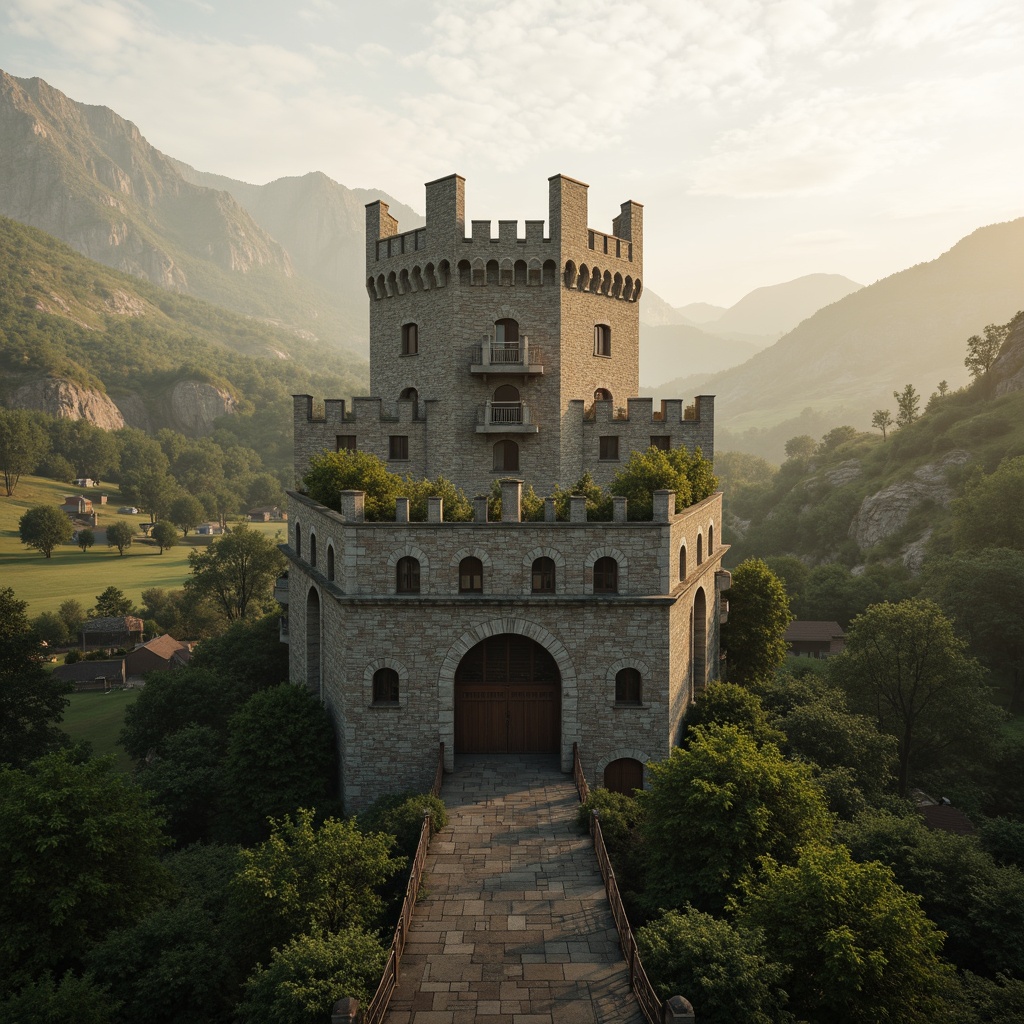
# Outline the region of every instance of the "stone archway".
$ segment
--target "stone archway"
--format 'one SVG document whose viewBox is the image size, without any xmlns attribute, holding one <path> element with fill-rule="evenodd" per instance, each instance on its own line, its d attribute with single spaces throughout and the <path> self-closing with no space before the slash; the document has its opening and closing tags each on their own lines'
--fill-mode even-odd
<svg viewBox="0 0 1024 1024">
<path fill-rule="evenodd" d="M 315 587 L 311 587 L 308 592 L 306 602 L 305 630 L 306 644 L 306 684 L 310 692 L 322 698 L 321 643 L 321 604 L 319 592 Z"/>
</svg>

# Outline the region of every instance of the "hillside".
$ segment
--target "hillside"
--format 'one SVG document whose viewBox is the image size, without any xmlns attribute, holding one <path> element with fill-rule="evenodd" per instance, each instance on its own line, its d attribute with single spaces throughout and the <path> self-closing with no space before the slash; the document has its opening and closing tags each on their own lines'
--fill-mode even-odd
<svg viewBox="0 0 1024 1024">
<path fill-rule="evenodd" d="M 282 326 L 331 346 L 364 352 L 367 336 L 363 267 L 363 218 L 358 206 L 383 194 L 348 190 L 317 174 L 256 187 L 203 175 L 162 154 L 148 143 L 138 128 L 109 109 L 76 102 L 38 78 L 20 80 L 0 71 L 0 213 L 59 237 L 83 255 L 176 292 L 185 293 Z"/>
<path fill-rule="evenodd" d="M 755 289 L 726 310 L 714 321 L 706 323 L 705 327 L 716 332 L 732 332 L 758 335 L 781 334 L 794 328 L 802 321 L 824 307 L 864 287 L 842 275 L 818 273 L 803 276 L 791 281 Z"/>
<path fill-rule="evenodd" d="M 718 421 L 733 431 L 770 425 L 799 415 L 806 407 L 820 412 L 845 407 L 844 421 L 866 428 L 873 409 L 893 406 L 892 391 L 909 382 L 927 395 L 941 379 L 955 387 L 967 380 L 963 362 L 965 340 L 988 323 L 1005 323 L 1024 303 L 1024 219 L 981 228 L 936 259 L 885 278 L 818 311 L 777 342 L 742 365 L 710 377 L 702 386 L 717 397 Z"/>
<path fill-rule="evenodd" d="M 895 561 L 916 572 L 931 553 L 948 553 L 951 535 L 950 504 L 975 472 L 991 473 L 1003 459 L 1024 455 L 1024 315 L 1018 314 L 997 361 L 985 378 L 946 396 L 933 395 L 920 419 L 884 438 L 879 434 L 860 433 L 851 428 L 837 428 L 788 459 L 770 484 L 750 484 L 752 465 L 718 450 L 727 497 L 732 557 L 794 555 L 810 565 L 837 561 L 848 566 Z"/>
<path fill-rule="evenodd" d="M 83 416 L 110 430 L 126 424 L 154 431 L 166 426 L 188 434 L 208 433 L 213 425 L 209 417 L 189 418 L 189 404 L 182 394 L 223 395 L 223 412 L 232 414 L 236 429 L 253 433 L 252 445 L 276 464 L 283 449 L 281 424 L 290 422 L 291 392 L 346 395 L 365 391 L 368 375 L 366 364 L 342 354 L 326 357 L 321 347 L 287 332 L 187 296 L 173 293 L 86 259 L 47 234 L 0 217 L 0 403 L 42 409 L 54 415 Z M 80 403 L 79 408 L 61 410 L 37 400 L 42 392 L 52 396 L 58 385 Z M 90 412 L 101 409 L 108 420 Z"/>
<path fill-rule="evenodd" d="M 661 381 L 673 373 L 710 374 L 739 364 L 760 351 L 760 347 L 748 341 L 717 337 L 696 326 L 677 324 L 668 324 L 661 326 L 642 326 L 640 344 L 640 378 L 643 389 L 652 381 Z M 668 394 L 662 386 L 654 389 L 659 397 L 677 397 L 688 392 Z"/>
</svg>

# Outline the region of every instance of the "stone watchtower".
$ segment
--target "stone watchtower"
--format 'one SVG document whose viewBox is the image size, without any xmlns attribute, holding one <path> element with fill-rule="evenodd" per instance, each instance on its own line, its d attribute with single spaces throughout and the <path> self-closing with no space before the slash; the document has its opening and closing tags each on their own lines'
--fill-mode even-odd
<svg viewBox="0 0 1024 1024">
<path fill-rule="evenodd" d="M 656 491 L 650 521 L 630 521 L 625 498 L 615 498 L 612 521 L 588 521 L 585 496 L 570 496 L 567 519 L 558 520 L 555 501 L 546 499 L 543 521 L 522 521 L 523 483 L 547 499 L 557 484 L 568 489 L 586 471 L 606 486 L 634 450 L 699 446 L 713 457 L 713 398 L 662 401 L 638 398 L 639 299 L 642 288 L 642 206 L 626 201 L 606 234 L 588 227 L 587 185 L 561 175 L 550 178 L 548 221 L 500 221 L 496 238 L 487 220 L 465 225 L 463 178 L 453 175 L 426 184 L 426 226 L 403 232 L 380 201 L 367 206 L 366 283 L 370 301 L 371 398 L 327 399 L 319 416 L 310 395 L 294 396 L 295 470 L 299 480 L 318 451 L 350 449 L 375 453 L 394 471 L 418 478 L 444 476 L 471 495 L 487 493 L 501 479 L 501 521 L 489 521 L 487 500 L 475 499 L 473 522 L 445 522 L 442 498 L 428 498 L 425 522 L 411 522 L 409 501 L 400 498 L 393 522 L 367 522 L 362 492 L 344 491 L 325 506 L 300 493 L 290 494 L 286 638 L 290 645 L 290 678 L 319 695 L 337 726 L 341 793 L 350 813 L 387 791 L 428 787 L 442 748 L 446 770 L 463 753 L 549 753 L 570 771 L 576 744 L 587 775 L 625 793 L 643 785 L 644 765 L 678 743 L 686 706 L 718 672 L 718 629 L 729 575 L 721 570 L 721 493 L 676 512 L 673 492 Z"/>
<path fill-rule="evenodd" d="M 700 445 L 707 456 L 713 456 L 713 399 L 705 395 L 685 410 L 681 401 L 662 402 L 656 411 L 651 400 L 635 398 L 639 387 L 639 305 L 643 268 L 643 207 L 635 201 L 624 202 L 608 234 L 588 227 L 587 185 L 560 174 L 549 179 L 549 222 L 526 220 L 522 237 L 518 221 L 499 221 L 496 238 L 490 221 L 474 221 L 466 234 L 464 178 L 454 174 L 426 184 L 426 226 L 403 232 L 382 201 L 366 206 L 366 285 L 370 300 L 371 399 L 355 399 L 353 410 L 329 402 L 319 444 L 370 450 L 392 463 L 392 469 L 419 477 L 447 476 L 470 494 L 488 492 L 495 479 L 515 473 L 543 495 L 575 481 L 586 471 L 605 484 L 634 449 Z M 310 452 L 297 451 L 296 476 L 301 476 Z M 310 407 L 299 402 L 297 420 L 309 419 Z"/>
</svg>

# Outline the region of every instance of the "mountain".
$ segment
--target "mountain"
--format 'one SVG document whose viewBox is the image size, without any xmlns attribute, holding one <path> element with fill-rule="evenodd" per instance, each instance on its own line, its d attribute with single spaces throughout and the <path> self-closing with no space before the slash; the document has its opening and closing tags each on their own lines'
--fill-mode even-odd
<svg viewBox="0 0 1024 1024">
<path fill-rule="evenodd" d="M 681 307 L 677 307 L 676 311 L 692 323 L 700 325 L 709 324 L 715 322 L 727 311 L 727 307 L 723 307 L 703 302 L 694 302 Z"/>
<path fill-rule="evenodd" d="M 965 381 L 964 356 L 966 339 L 990 323 L 1007 322 L 1024 304 L 1024 218 L 978 229 L 935 260 L 915 266 L 852 293 L 813 314 L 770 347 L 739 366 L 714 375 L 702 382 L 706 392 L 717 395 L 716 410 L 720 423 L 731 430 L 762 428 L 799 415 L 802 410 L 831 411 L 842 405 L 846 422 L 866 427 L 873 409 L 894 407 L 892 392 L 909 382 L 927 396 L 941 379 L 955 386 Z"/>
<path fill-rule="evenodd" d="M 734 332 L 757 335 L 783 334 L 820 309 L 862 288 L 859 284 L 841 275 L 819 273 L 807 275 L 788 282 L 755 289 L 726 310 L 715 320 L 712 329 L 716 332 Z"/>
<path fill-rule="evenodd" d="M 667 374 L 682 372 L 692 375 L 707 375 L 739 364 L 759 352 L 761 347 L 748 341 L 717 337 L 696 326 L 677 324 L 659 326 L 642 325 L 640 343 L 640 379 L 642 383 L 664 379 Z M 687 392 L 668 393 L 664 386 L 644 388 L 644 393 L 653 392 L 658 397 L 676 397 Z"/>
<path fill-rule="evenodd" d="M 162 154 L 148 143 L 137 127 L 108 108 L 78 103 L 38 78 L 19 79 L 0 71 L 0 213 L 53 234 L 92 259 L 152 282 L 285 327 L 302 336 L 364 352 L 367 336 L 366 300 L 363 285 L 364 223 L 360 205 L 384 193 L 349 190 L 316 173 L 256 187 L 200 173 Z M 414 214 L 396 204 L 411 226 L 418 222 Z"/>
<path fill-rule="evenodd" d="M 641 294 L 639 314 L 641 327 L 648 326 L 682 325 L 687 324 L 692 325 L 696 322 L 688 319 L 680 311 L 672 306 L 649 288 L 645 288 Z"/>
</svg>

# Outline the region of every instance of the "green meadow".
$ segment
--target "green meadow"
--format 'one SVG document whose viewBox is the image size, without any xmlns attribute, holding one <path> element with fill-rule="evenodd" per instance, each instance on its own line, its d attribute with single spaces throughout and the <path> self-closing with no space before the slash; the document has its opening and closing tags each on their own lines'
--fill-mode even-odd
<svg viewBox="0 0 1024 1024">
<path fill-rule="evenodd" d="M 108 496 L 107 506 L 96 506 L 100 516 L 95 533 L 122 519 L 138 530 L 140 523 L 149 521 L 147 515 L 119 516 L 115 510 L 124 504 L 115 486 L 81 491 L 68 485 L 36 477 L 23 477 L 11 498 L 0 494 L 0 585 L 13 588 L 16 598 L 27 602 L 30 618 L 46 611 L 56 611 L 62 601 L 72 597 L 87 609 L 95 603 L 96 596 L 109 586 L 119 587 L 136 605 L 140 604 L 142 591 L 154 587 L 172 589 L 181 588 L 189 574 L 188 555 L 193 548 L 206 546 L 211 539 L 191 536 L 161 554 L 157 545 L 146 540 L 140 532 L 123 557 L 100 541 L 84 553 L 72 543 L 55 549 L 49 560 L 20 542 L 18 523 L 22 515 L 31 507 L 43 504 L 59 505 L 64 494 L 88 494 L 96 503 L 101 492 Z M 266 523 L 252 526 L 273 539 L 278 533 L 284 541 L 285 523 Z"/>
<path fill-rule="evenodd" d="M 94 756 L 117 754 L 119 767 L 122 771 L 131 771 L 132 760 L 116 741 L 123 724 L 125 709 L 135 700 L 140 692 L 136 689 L 103 692 L 87 692 L 71 694 L 69 698 L 70 703 L 65 710 L 61 727 L 74 741 L 85 740 L 91 742 Z"/>
</svg>

